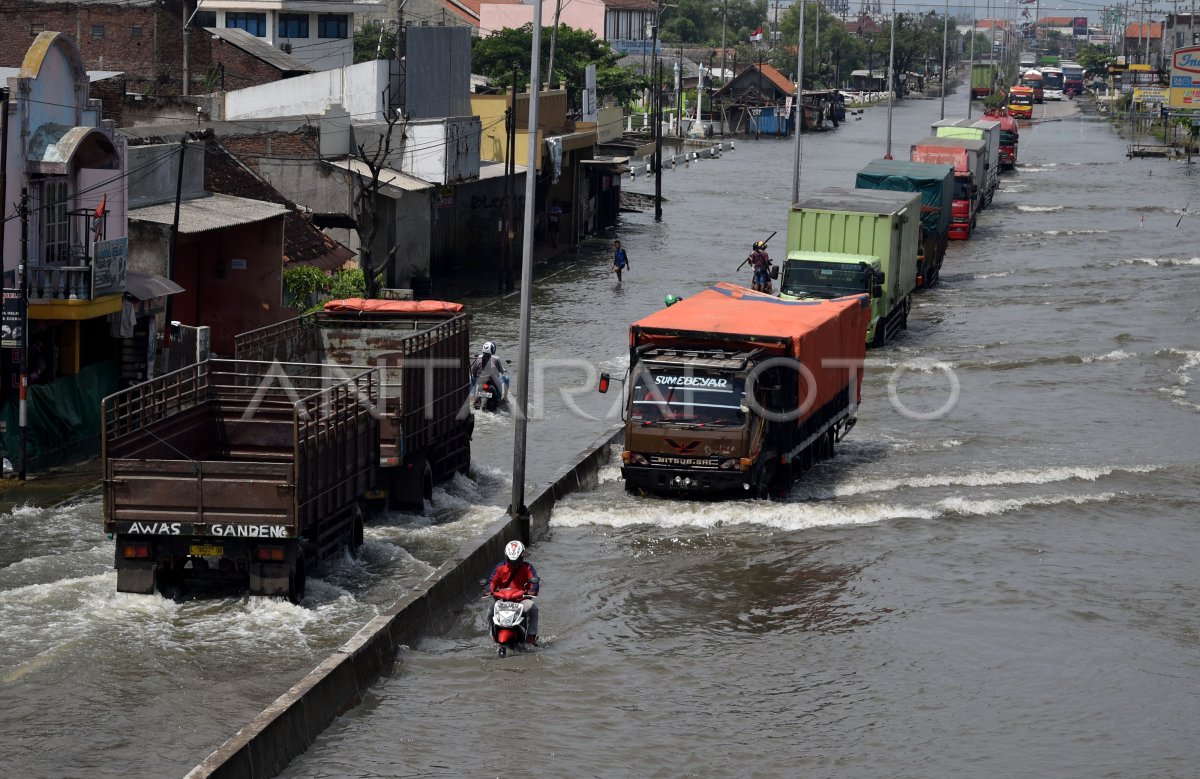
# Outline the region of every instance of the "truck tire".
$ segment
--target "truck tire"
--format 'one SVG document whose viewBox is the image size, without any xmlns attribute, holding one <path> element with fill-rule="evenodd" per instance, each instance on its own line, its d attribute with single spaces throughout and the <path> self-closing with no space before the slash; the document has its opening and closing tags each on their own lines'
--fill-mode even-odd
<svg viewBox="0 0 1200 779">
<path fill-rule="evenodd" d="M 416 513 L 423 513 L 426 500 L 432 501 L 433 483 L 432 469 L 423 455 L 416 455 L 410 462 L 395 469 L 389 483 L 388 509 Z"/>
<path fill-rule="evenodd" d="M 303 600 L 306 586 L 306 576 L 304 560 L 301 557 L 296 560 L 289 573 L 288 580 L 288 600 L 292 603 L 297 605 Z"/>
<path fill-rule="evenodd" d="M 356 503 L 352 510 L 353 515 L 352 520 L 349 548 L 352 556 L 358 556 L 364 543 L 364 510 Z"/>
<path fill-rule="evenodd" d="M 891 319 L 881 319 L 877 322 L 874 337 L 871 346 L 874 348 L 881 348 L 886 344 L 887 338 L 887 325 Z"/>
</svg>

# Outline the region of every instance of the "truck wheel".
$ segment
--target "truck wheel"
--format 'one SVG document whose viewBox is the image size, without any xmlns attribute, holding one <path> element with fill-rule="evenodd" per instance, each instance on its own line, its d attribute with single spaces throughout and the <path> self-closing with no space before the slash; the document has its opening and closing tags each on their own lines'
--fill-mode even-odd
<svg viewBox="0 0 1200 779">
<path fill-rule="evenodd" d="M 306 586 L 306 577 L 304 560 L 300 557 L 289 571 L 288 582 L 288 598 L 290 602 L 297 605 L 303 600 Z"/>
<path fill-rule="evenodd" d="M 877 322 L 874 337 L 872 341 L 872 348 L 882 348 L 886 343 L 887 338 L 886 334 L 888 322 L 888 319 L 882 319 Z"/>
<path fill-rule="evenodd" d="M 389 481 L 388 507 L 392 510 L 420 513 L 424 512 L 424 500 L 432 500 L 433 482 L 433 473 L 424 456 L 415 456 L 412 462 L 398 467 Z"/>
<path fill-rule="evenodd" d="M 364 513 L 362 509 L 359 505 L 355 504 L 352 510 L 353 515 L 350 541 L 349 546 L 351 554 L 356 557 L 358 556 L 364 543 Z"/>
</svg>

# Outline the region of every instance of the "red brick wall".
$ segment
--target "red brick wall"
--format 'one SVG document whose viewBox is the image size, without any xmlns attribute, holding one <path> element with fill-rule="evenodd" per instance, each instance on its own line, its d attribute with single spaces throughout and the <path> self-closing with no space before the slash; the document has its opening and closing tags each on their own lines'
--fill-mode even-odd
<svg viewBox="0 0 1200 779">
<path fill-rule="evenodd" d="M 0 0 L 0 66 L 20 67 L 29 46 L 38 33 L 44 31 L 60 31 L 76 39 L 87 69 L 121 71 L 125 73 L 129 90 L 154 94 L 178 94 L 182 85 L 182 25 L 178 0 L 164 0 L 163 6 L 128 4 L 103 5 L 32 2 L 28 0 Z"/>
<path fill-rule="evenodd" d="M 291 132 L 278 132 L 239 136 L 221 136 L 220 143 L 243 163 L 257 173 L 261 173 L 258 160 L 262 157 L 301 159 L 316 159 L 318 155 L 318 141 L 316 128 Z"/>
<path fill-rule="evenodd" d="M 197 84 L 194 93 L 205 93 L 223 88 L 227 91 L 278 81 L 282 77 L 279 70 L 235 46 L 220 39 L 215 39 L 201 30 L 192 32 L 192 68 Z"/>
</svg>

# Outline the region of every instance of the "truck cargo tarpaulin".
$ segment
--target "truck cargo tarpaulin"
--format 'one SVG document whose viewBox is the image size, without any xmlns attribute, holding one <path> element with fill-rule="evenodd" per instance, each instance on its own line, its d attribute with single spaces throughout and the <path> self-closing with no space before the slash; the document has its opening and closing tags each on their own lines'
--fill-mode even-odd
<svg viewBox="0 0 1200 779">
<path fill-rule="evenodd" d="M 631 326 L 631 347 L 652 343 L 663 348 L 696 341 L 696 337 L 746 348 L 759 348 L 774 355 L 795 358 L 814 377 L 816 386 L 800 393 L 807 410 L 820 408 L 845 386 L 852 369 L 856 379 L 855 398 L 860 397 L 866 332 L 869 318 L 869 298 L 865 294 L 831 300 L 811 301 L 788 301 L 726 282 L 722 282 L 641 319 Z"/>
</svg>

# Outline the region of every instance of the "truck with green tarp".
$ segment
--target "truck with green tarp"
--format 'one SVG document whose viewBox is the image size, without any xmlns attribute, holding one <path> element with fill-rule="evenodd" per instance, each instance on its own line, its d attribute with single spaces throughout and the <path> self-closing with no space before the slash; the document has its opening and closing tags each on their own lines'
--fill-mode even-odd
<svg viewBox="0 0 1200 779">
<path fill-rule="evenodd" d="M 919 193 L 921 197 L 921 235 L 919 245 L 917 272 L 917 286 L 927 288 L 934 286 L 938 279 L 948 241 L 954 186 L 954 169 L 951 165 L 880 159 L 873 160 L 856 175 L 856 188 L 868 190 L 882 190 Z"/>
<path fill-rule="evenodd" d="M 790 208 L 780 297 L 784 299 L 829 299 L 866 292 L 870 295 L 870 316 L 866 336 L 867 345 L 881 346 L 906 325 L 916 281 L 922 197 L 917 193 L 832 187 L 805 194 Z"/>
<path fill-rule="evenodd" d="M 988 62 L 974 62 L 971 66 L 971 99 L 981 99 L 987 97 L 993 93 L 997 70 L 995 63 Z"/>
</svg>

